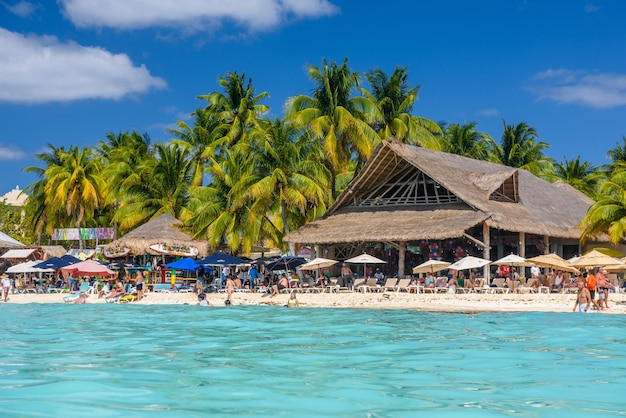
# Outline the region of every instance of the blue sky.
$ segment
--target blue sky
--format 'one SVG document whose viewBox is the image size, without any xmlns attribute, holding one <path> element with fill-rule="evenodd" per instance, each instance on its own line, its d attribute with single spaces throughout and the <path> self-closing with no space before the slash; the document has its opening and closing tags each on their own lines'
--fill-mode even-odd
<svg viewBox="0 0 626 418">
<path fill-rule="evenodd" d="M 408 66 L 410 84 L 423 86 L 414 113 L 434 120 L 460 123 L 476 121 L 479 129 L 499 140 L 503 118 L 508 124 L 524 121 L 537 129 L 540 139 L 551 145 L 545 153 L 560 161 L 578 156 L 597 165 L 607 162 L 606 154 L 626 133 L 626 24 L 626 2 L 615 0 L 475 0 L 402 1 L 340 0 L 66 0 L 30 1 L 0 0 L 0 161 L 4 174 L 0 178 L 0 195 L 18 185 L 23 188 L 37 179 L 21 170 L 39 162 L 33 157 L 50 143 L 56 146 L 95 145 L 109 132 L 133 131 L 147 132 L 155 142 L 171 139 L 165 130 L 203 104 L 196 96 L 220 89 L 216 79 L 233 70 L 251 77 L 258 92 L 268 91 L 271 116 L 282 116 L 282 105 L 289 96 L 310 93 L 313 86 L 305 74 L 305 64 L 320 65 L 323 58 L 340 62 L 347 56 L 352 70 L 364 72 L 378 66 L 390 74 L 396 66 Z"/>
</svg>

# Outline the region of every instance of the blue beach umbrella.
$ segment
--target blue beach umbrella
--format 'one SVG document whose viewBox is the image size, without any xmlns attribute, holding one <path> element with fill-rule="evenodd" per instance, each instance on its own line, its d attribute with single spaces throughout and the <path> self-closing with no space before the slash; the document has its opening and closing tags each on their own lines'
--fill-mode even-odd
<svg viewBox="0 0 626 418">
<path fill-rule="evenodd" d="M 171 268 L 179 270 L 195 271 L 201 266 L 192 258 L 188 257 L 188 258 L 181 259 L 173 262 L 171 262 L 165 265 L 166 268 Z"/>
<path fill-rule="evenodd" d="M 77 258 L 70 255 L 65 255 L 61 257 L 53 257 L 47 260 L 41 262 L 33 266 L 33 267 L 45 269 L 59 269 L 63 267 L 80 262 L 81 260 Z"/>
<path fill-rule="evenodd" d="M 274 261 L 266 264 L 265 268 L 270 271 L 281 270 L 294 270 L 301 265 L 302 265 L 308 262 L 305 258 L 297 256 L 284 256 Z"/>
<path fill-rule="evenodd" d="M 222 252 L 217 252 L 204 258 L 197 260 L 196 263 L 205 265 L 214 266 L 225 266 L 238 265 L 247 264 L 244 260 L 238 258 L 227 254 Z"/>
</svg>

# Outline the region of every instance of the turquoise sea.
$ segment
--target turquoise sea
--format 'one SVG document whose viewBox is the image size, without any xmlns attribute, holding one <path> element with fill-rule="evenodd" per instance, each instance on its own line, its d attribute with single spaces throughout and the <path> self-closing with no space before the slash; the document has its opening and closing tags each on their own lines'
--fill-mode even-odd
<svg viewBox="0 0 626 418">
<path fill-rule="evenodd" d="M 626 316 L 612 315 L 561 313 L 444 314 L 402 310 L 339 309 L 264 307 L 203 307 L 183 305 L 0 305 L 1 354 L 0 359 L 0 417 L 202 417 L 206 416 L 339 417 L 491 416 L 536 417 L 626 416 Z"/>
</svg>

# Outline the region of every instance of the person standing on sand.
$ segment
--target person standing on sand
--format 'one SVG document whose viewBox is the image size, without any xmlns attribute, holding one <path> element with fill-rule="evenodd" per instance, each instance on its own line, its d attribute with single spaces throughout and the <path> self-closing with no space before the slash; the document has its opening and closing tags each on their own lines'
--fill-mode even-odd
<svg viewBox="0 0 626 418">
<path fill-rule="evenodd" d="M 227 303 L 225 304 L 232 304 L 232 295 L 234 291 L 235 287 L 235 281 L 234 281 L 232 276 L 230 275 L 228 276 L 227 277 L 226 283 L 227 297 Z"/>
<path fill-rule="evenodd" d="M 583 281 L 578 281 L 578 290 L 573 310 L 574 313 L 578 307 L 578 312 L 588 313 L 592 302 L 591 296 L 589 290 L 585 286 Z"/>
<path fill-rule="evenodd" d="M 143 295 L 144 279 L 143 275 L 141 271 L 138 271 L 136 275 L 135 286 L 137 297 L 136 302 L 140 301 L 142 299 Z"/>
<path fill-rule="evenodd" d="M 606 277 L 604 269 L 602 267 L 598 267 L 596 274 L 597 283 L 599 299 L 598 303 L 601 308 L 603 304 L 605 306 L 603 307 L 608 309 L 608 297 L 609 289 L 611 285 L 610 281 Z"/>
<path fill-rule="evenodd" d="M 1 282 L 2 282 L 3 294 L 4 302 L 8 302 L 8 297 L 11 285 L 11 282 L 7 274 L 3 274 Z"/>
</svg>

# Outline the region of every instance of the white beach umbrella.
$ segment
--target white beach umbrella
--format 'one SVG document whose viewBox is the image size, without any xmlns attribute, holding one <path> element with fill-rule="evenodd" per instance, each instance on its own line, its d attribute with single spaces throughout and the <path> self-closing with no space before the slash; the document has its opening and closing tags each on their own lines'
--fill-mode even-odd
<svg viewBox="0 0 626 418">
<path fill-rule="evenodd" d="M 301 270 L 313 270 L 326 267 L 329 267 L 337 263 L 338 263 L 338 261 L 329 259 L 321 258 L 316 258 L 298 267 Z"/>
<path fill-rule="evenodd" d="M 514 254 L 510 254 L 502 258 L 491 263 L 495 265 L 504 265 L 520 267 L 530 267 L 535 265 L 524 258 Z"/>
<path fill-rule="evenodd" d="M 449 269 L 460 270 L 479 268 L 484 266 L 490 263 L 490 260 L 485 259 L 471 256 L 467 256 L 454 263 L 449 266 Z"/>
<path fill-rule="evenodd" d="M 445 269 L 449 267 L 451 263 L 439 260 L 429 260 L 413 268 L 412 271 L 414 274 L 421 273 L 432 273 L 440 271 Z"/>
<path fill-rule="evenodd" d="M 348 263 L 358 264 L 363 263 L 364 267 L 364 277 L 367 271 L 366 268 L 367 264 L 386 264 L 386 261 L 381 260 L 377 258 L 366 253 L 360 255 L 346 260 L 344 261 Z"/>
</svg>

